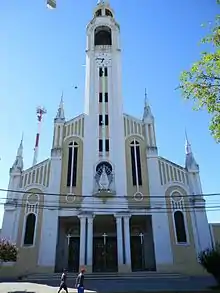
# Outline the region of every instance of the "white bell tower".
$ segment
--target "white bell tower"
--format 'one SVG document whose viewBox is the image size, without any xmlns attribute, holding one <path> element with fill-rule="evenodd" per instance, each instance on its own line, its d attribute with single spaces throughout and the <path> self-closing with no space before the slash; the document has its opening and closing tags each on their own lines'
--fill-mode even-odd
<svg viewBox="0 0 220 293">
<path fill-rule="evenodd" d="M 107 1 L 99 1 L 94 11 L 93 18 L 87 26 L 86 59 L 85 103 L 85 111 L 86 115 L 85 120 L 84 155 L 83 172 L 83 194 L 91 196 L 94 192 L 94 177 L 97 170 L 97 164 L 103 161 L 111 164 L 112 168 L 112 175 L 108 163 L 105 167 L 106 173 L 115 179 L 108 188 L 115 190 L 116 195 L 126 195 L 125 150 L 124 134 L 123 111 L 121 71 L 120 28 L 114 17 L 114 13 Z"/>
</svg>

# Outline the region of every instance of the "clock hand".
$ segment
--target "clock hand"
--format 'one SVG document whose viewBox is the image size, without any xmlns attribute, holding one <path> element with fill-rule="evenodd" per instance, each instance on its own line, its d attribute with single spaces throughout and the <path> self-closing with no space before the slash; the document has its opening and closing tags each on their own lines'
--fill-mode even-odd
<svg viewBox="0 0 220 293">
<path fill-rule="evenodd" d="M 103 63 L 105 59 L 103 58 L 101 58 L 102 62 Z"/>
</svg>

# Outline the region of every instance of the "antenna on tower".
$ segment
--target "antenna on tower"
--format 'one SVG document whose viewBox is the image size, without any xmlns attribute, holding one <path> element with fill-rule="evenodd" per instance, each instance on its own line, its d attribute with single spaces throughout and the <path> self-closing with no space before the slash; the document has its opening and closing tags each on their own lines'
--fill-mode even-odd
<svg viewBox="0 0 220 293">
<path fill-rule="evenodd" d="M 33 166 L 37 164 L 38 155 L 39 147 L 39 142 L 41 126 L 43 115 L 47 113 L 46 109 L 42 107 L 38 106 L 40 107 L 37 107 L 36 111 L 38 124 L 38 130 L 36 136 L 34 152 L 33 165 Z"/>
</svg>

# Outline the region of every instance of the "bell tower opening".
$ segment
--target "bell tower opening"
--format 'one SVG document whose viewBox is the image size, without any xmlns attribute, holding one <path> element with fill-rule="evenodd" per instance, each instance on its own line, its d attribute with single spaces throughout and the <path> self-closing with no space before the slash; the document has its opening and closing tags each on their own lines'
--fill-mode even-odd
<svg viewBox="0 0 220 293">
<path fill-rule="evenodd" d="M 96 35 L 94 36 L 95 42 L 95 46 L 104 45 L 112 45 L 112 33 L 110 28 L 106 26 L 100 26 L 96 28 L 94 34 Z"/>
</svg>

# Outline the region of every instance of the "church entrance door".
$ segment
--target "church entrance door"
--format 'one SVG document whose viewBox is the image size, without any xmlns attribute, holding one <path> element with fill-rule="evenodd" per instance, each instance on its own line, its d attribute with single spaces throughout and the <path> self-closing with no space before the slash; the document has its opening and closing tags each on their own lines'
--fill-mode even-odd
<svg viewBox="0 0 220 293">
<path fill-rule="evenodd" d="M 145 258 L 144 253 L 143 244 L 142 244 L 139 236 L 131 236 L 131 255 L 132 271 L 140 271 L 145 270 L 145 266 L 144 262 Z"/>
<path fill-rule="evenodd" d="M 116 221 L 114 215 L 96 215 L 94 219 L 93 226 L 93 272 L 117 272 L 118 268 L 117 247 Z"/>
<path fill-rule="evenodd" d="M 130 224 L 131 246 L 131 261 L 132 271 L 142 271 L 146 270 L 151 271 L 156 271 L 156 266 L 154 246 L 153 240 L 152 223 L 151 216 L 135 215 L 131 217 Z"/>
<path fill-rule="evenodd" d="M 71 237 L 69 240 L 69 245 L 68 262 L 68 271 L 71 272 L 78 272 L 79 270 L 79 262 L 80 244 L 80 238 L 78 237 Z"/>
<path fill-rule="evenodd" d="M 105 239 L 102 238 L 104 237 L 95 237 L 94 239 L 94 243 L 93 247 L 94 249 L 93 254 L 94 258 L 93 265 L 93 271 L 96 272 L 113 272 L 117 271 L 117 238 L 115 237 L 109 237 Z"/>
</svg>

